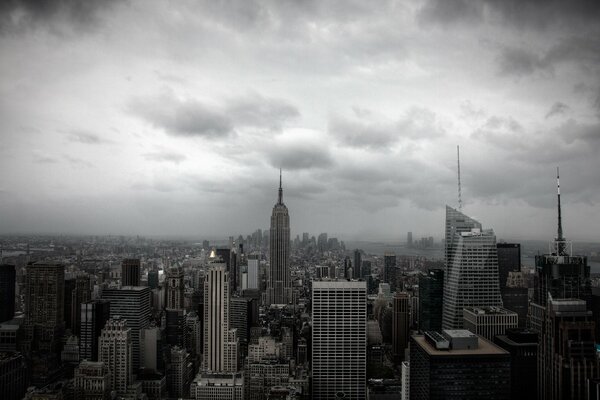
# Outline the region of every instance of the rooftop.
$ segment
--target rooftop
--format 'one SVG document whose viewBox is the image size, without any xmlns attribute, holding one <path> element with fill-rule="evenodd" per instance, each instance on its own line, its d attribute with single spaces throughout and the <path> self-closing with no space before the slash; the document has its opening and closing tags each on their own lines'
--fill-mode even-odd
<svg viewBox="0 0 600 400">
<path fill-rule="evenodd" d="M 508 355 L 509 353 L 491 342 L 481 337 L 478 337 L 478 349 L 442 350 L 438 350 L 424 339 L 426 338 L 421 335 L 413 335 L 412 337 L 416 343 L 430 355 L 433 356 L 445 357 L 460 356 L 475 356 L 498 355 Z M 451 332 L 465 332 L 460 330 L 458 331 L 448 331 Z"/>
</svg>

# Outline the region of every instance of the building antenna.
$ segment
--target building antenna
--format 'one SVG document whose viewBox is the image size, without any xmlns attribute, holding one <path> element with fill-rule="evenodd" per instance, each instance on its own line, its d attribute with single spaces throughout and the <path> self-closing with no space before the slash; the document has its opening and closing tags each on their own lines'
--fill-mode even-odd
<svg viewBox="0 0 600 400">
<path fill-rule="evenodd" d="M 559 171 L 559 167 L 557 167 L 557 197 L 558 225 L 556 242 L 557 244 L 557 255 L 564 255 L 565 247 L 565 240 L 563 236 L 562 222 L 560 194 L 560 184 Z"/>
<path fill-rule="evenodd" d="M 461 183 L 460 162 L 460 152 L 459 145 L 457 145 L 457 157 L 458 185 L 458 199 L 459 211 L 462 211 L 462 204 Z"/>
</svg>

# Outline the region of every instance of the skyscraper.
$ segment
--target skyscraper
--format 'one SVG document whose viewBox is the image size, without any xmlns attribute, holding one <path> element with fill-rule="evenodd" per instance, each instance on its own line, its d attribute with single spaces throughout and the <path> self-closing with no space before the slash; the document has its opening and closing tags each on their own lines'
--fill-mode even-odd
<svg viewBox="0 0 600 400">
<path fill-rule="evenodd" d="M 121 395 L 125 394 L 129 385 L 132 383 L 132 366 L 133 362 L 132 351 L 133 344 L 131 338 L 131 329 L 127 325 L 127 321 L 118 317 L 114 317 L 107 322 L 101 333 L 99 340 L 99 361 L 104 363 L 108 368 L 110 372 L 111 388 Z"/>
<path fill-rule="evenodd" d="M 344 395 L 338 398 L 353 400 L 366 398 L 367 299 L 366 281 L 314 281 L 312 297 L 313 313 L 312 343 L 313 389 L 312 396 L 313 400 L 332 399 Z"/>
<path fill-rule="evenodd" d="M 14 265 L 0 264 L 0 323 L 12 319 L 14 315 L 15 305 L 15 290 L 16 274 Z"/>
<path fill-rule="evenodd" d="M 259 289 L 259 262 L 258 255 L 248 255 L 247 270 L 247 289 Z"/>
<path fill-rule="evenodd" d="M 140 286 L 141 278 L 141 272 L 140 259 L 124 259 L 122 262 L 121 286 Z"/>
<path fill-rule="evenodd" d="M 530 305 L 529 326 L 541 336 L 538 352 L 538 398 L 550 399 L 583 398 L 588 380 L 599 378 L 599 366 L 594 344 L 596 327 L 590 310 L 592 302 L 590 276 L 590 269 L 585 256 L 572 255 L 572 246 L 563 236 L 560 185 L 557 169 L 557 235 L 553 242 L 550 254 L 535 256 L 536 276 L 534 298 Z"/>
<path fill-rule="evenodd" d="M 74 281 L 74 286 L 70 293 L 66 293 L 65 298 L 65 303 L 67 303 L 66 295 L 70 295 L 69 302 L 69 309 L 65 311 L 69 313 L 68 319 L 65 313 L 65 320 L 70 322 L 70 325 L 66 326 L 71 329 L 72 333 L 77 336 L 80 334 L 81 310 L 80 312 L 81 304 L 91 299 L 91 284 L 90 277 L 84 274 L 76 277 Z"/>
<path fill-rule="evenodd" d="M 269 260 L 270 264 L 267 287 L 266 300 L 268 304 L 288 304 L 291 300 L 291 282 L 289 266 L 290 246 L 290 226 L 288 209 L 283 202 L 283 193 L 280 171 L 280 184 L 279 188 L 278 201 L 273 208 L 270 227 L 270 245 L 269 252 L 270 256 Z"/>
<path fill-rule="evenodd" d="M 499 280 L 501 291 L 506 287 L 509 272 L 516 272 L 520 271 L 521 261 L 521 251 L 520 244 L 512 243 L 497 243 L 498 262 Z"/>
<path fill-rule="evenodd" d="M 118 316 L 127 321 L 127 327 L 131 329 L 130 333 L 133 351 L 133 368 L 135 372 L 140 366 L 140 331 L 148 327 L 151 313 L 150 302 L 150 290 L 148 287 L 136 286 L 128 286 L 117 289 L 105 289 L 102 293 L 102 298 L 110 301 L 110 317 L 115 318 Z"/>
<path fill-rule="evenodd" d="M 230 291 L 229 278 L 225 264 L 213 262 L 207 272 L 204 285 L 204 349 L 204 370 L 212 372 L 237 372 L 237 363 L 239 343 L 236 329 L 230 329 Z"/>
<path fill-rule="evenodd" d="M 441 331 L 442 325 L 443 296 L 444 278 L 444 271 L 441 269 L 430 269 L 425 276 L 419 276 L 419 327 L 421 331 L 429 331 L 427 330 Z"/>
<path fill-rule="evenodd" d="M 104 327 L 110 316 L 110 302 L 107 300 L 92 300 L 81 304 L 80 315 L 80 360 L 98 361 L 98 339 Z"/>
<path fill-rule="evenodd" d="M 409 298 L 408 294 L 404 292 L 400 292 L 393 298 L 392 309 L 392 351 L 395 363 L 399 363 L 405 359 L 405 351 L 408 347 L 409 333 Z"/>
<path fill-rule="evenodd" d="M 493 230 L 486 230 L 482 231 L 480 223 L 447 206 L 446 225 L 446 254 L 447 260 L 444 290 L 443 315 L 442 325 L 444 329 L 460 329 L 463 325 L 463 307 L 502 306 L 499 284 L 496 239 Z"/>
<path fill-rule="evenodd" d="M 389 284 L 392 291 L 396 291 L 397 279 L 397 273 L 396 275 L 397 268 L 397 264 L 396 255 L 393 253 L 384 253 L 384 261 L 383 282 L 384 282 Z"/>
<path fill-rule="evenodd" d="M 184 272 L 182 267 L 172 267 L 168 270 L 166 279 L 167 283 L 167 309 L 174 310 L 184 310 L 184 297 L 185 291 L 184 276 Z"/>
<path fill-rule="evenodd" d="M 356 249 L 354 252 L 354 257 L 353 278 L 356 279 L 362 279 L 363 275 L 362 270 L 362 254 L 360 250 Z"/>
</svg>

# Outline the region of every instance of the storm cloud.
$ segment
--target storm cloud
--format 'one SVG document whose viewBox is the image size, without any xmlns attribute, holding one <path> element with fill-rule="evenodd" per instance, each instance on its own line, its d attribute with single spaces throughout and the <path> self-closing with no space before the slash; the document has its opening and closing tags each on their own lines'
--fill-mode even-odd
<svg viewBox="0 0 600 400">
<path fill-rule="evenodd" d="M 377 5 L 362 1 L 153 1 L 9 0 L 0 4 L 0 232 L 124 233 L 161 235 L 226 236 L 266 227 L 277 193 L 280 167 L 283 171 L 284 199 L 290 210 L 293 232 L 331 232 L 347 238 L 399 239 L 409 230 L 418 235 L 442 237 L 444 204 L 457 204 L 456 146 L 460 144 L 463 199 L 466 213 L 475 215 L 503 237 L 517 236 L 547 239 L 554 226 L 555 168 L 560 164 L 566 225 L 572 238 L 600 240 L 596 227 L 600 224 L 600 158 L 600 6 L 597 1 L 461 0 L 378 1 Z"/>
</svg>

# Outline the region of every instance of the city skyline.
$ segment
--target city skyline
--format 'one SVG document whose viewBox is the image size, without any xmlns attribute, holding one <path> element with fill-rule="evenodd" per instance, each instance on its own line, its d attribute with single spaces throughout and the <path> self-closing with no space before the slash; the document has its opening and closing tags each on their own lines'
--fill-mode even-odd
<svg viewBox="0 0 600 400">
<path fill-rule="evenodd" d="M 186 235 L 226 234 L 263 226 L 269 210 L 264 209 L 279 166 L 287 172 L 287 205 L 295 210 L 292 225 L 299 231 L 332 232 L 339 236 L 382 239 L 439 232 L 445 204 L 456 205 L 456 144 L 461 145 L 463 196 L 469 215 L 486 218 L 500 237 L 546 238 L 553 212 L 552 179 L 556 164 L 562 167 L 566 232 L 573 232 L 572 239 L 600 239 L 596 230 L 600 216 L 594 212 L 600 200 L 597 151 L 600 82 L 596 20 L 600 8 L 591 1 L 526 3 L 517 12 L 513 2 L 475 2 L 453 1 L 385 2 L 374 7 L 355 1 L 342 7 L 331 2 L 231 2 L 223 5 L 129 1 L 104 2 L 77 8 L 77 2 L 50 2 L 45 6 L 14 0 L 0 7 L 0 86 L 3 95 L 0 110 L 0 233 L 32 233 Z"/>
</svg>

